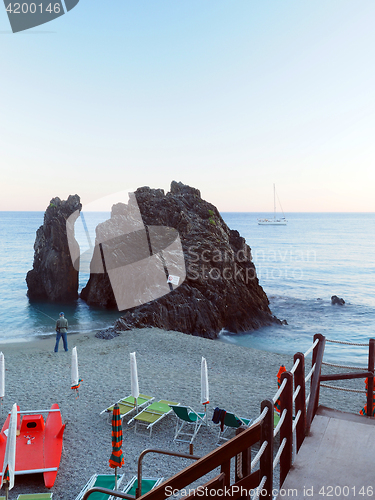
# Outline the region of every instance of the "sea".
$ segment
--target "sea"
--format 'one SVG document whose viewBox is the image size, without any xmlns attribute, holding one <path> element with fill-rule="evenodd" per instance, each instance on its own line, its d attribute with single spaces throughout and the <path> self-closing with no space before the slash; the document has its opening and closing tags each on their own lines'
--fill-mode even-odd
<svg viewBox="0 0 375 500">
<path fill-rule="evenodd" d="M 261 213 L 221 213 L 222 217 L 231 229 L 237 230 L 251 248 L 252 254 L 260 284 L 268 296 L 272 313 L 278 318 L 286 321 L 288 325 L 274 325 L 239 334 L 222 331 L 218 341 L 279 353 L 292 354 L 298 351 L 305 352 L 311 345 L 314 334 L 321 333 L 328 339 L 362 344 L 375 337 L 375 213 L 290 213 L 287 226 L 258 226 L 257 219 L 270 215 Z M 89 332 L 102 329 L 110 325 L 120 316 L 120 312 L 90 307 L 80 298 L 73 304 L 30 303 L 27 297 L 26 272 L 32 268 L 36 231 L 43 222 L 44 212 L 0 212 L 0 345 L 9 342 L 26 342 L 35 338 L 54 335 L 55 322 L 60 312 L 64 312 L 70 323 L 70 332 Z M 366 365 L 368 349 L 362 346 L 328 343 L 324 359 L 351 365 Z M 331 304 L 331 295 L 336 295 L 345 300 L 345 305 L 341 306 Z M 87 283 L 88 273 L 80 273 L 80 290 Z"/>
</svg>

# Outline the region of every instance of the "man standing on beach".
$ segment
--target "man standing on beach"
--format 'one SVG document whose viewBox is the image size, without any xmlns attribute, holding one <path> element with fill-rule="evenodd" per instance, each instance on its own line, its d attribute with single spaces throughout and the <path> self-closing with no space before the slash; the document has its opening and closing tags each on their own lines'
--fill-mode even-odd
<svg viewBox="0 0 375 500">
<path fill-rule="evenodd" d="M 60 312 L 59 318 L 56 322 L 56 342 L 54 352 L 58 352 L 59 341 L 62 335 L 65 352 L 66 351 L 68 351 L 67 336 L 68 321 L 67 320 L 64 316 L 64 312 Z"/>
</svg>

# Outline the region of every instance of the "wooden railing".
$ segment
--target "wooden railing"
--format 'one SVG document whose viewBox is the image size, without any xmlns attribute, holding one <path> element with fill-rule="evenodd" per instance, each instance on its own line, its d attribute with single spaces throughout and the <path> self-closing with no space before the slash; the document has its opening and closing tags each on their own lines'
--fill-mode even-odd
<svg viewBox="0 0 375 500">
<path fill-rule="evenodd" d="M 361 378 L 368 378 L 367 401 L 367 416 L 372 416 L 373 414 L 374 383 L 374 375 L 375 353 L 375 339 L 370 339 L 368 346 L 369 350 L 367 371 L 363 370 L 359 372 L 348 372 L 336 374 L 324 375 L 320 375 L 319 379 L 319 383 L 327 381 L 347 380 Z M 315 412 L 319 402 L 317 400 L 315 407 Z"/>
<path fill-rule="evenodd" d="M 162 500 L 171 496 L 171 492 L 184 489 L 207 474 L 220 467 L 220 473 L 215 478 L 199 487 L 199 497 L 206 498 L 214 495 L 211 491 L 221 489 L 230 493 L 231 498 L 235 500 L 243 497 L 244 490 L 248 491 L 256 489 L 261 484 L 263 471 L 271 469 L 272 458 L 263 461 L 262 467 L 252 473 L 249 458 L 251 454 L 251 447 L 259 442 L 261 448 L 265 442 L 272 442 L 273 418 L 273 411 L 267 410 L 263 419 L 224 444 L 175 475 L 156 488 L 142 496 L 142 500 Z M 231 481 L 231 461 L 234 457 L 237 465 L 241 460 L 241 473 L 237 473 L 233 483 Z M 271 480 L 271 490 L 272 488 L 272 478 L 266 478 Z M 271 498 L 270 494 L 263 498 Z"/>
</svg>

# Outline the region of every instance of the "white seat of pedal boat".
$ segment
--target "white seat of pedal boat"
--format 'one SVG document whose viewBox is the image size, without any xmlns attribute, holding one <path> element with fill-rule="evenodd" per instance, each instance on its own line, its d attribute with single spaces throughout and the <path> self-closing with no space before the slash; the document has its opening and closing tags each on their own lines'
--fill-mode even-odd
<svg viewBox="0 0 375 500">
<path fill-rule="evenodd" d="M 25 494 L 19 494 L 17 498 L 17 500 L 48 500 L 52 499 L 52 497 L 53 493 L 51 492 L 49 493 L 45 493 Z M 4 497 L 0 497 L 0 500 L 3 498 L 6 498 Z"/>
</svg>

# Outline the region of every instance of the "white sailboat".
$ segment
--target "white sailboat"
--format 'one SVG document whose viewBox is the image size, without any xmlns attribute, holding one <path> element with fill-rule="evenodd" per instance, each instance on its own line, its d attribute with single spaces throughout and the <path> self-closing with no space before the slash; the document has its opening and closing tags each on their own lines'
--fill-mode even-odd
<svg viewBox="0 0 375 500">
<path fill-rule="evenodd" d="M 287 225 L 287 221 L 286 219 L 283 210 L 283 217 L 281 218 L 277 218 L 276 215 L 276 197 L 275 184 L 273 184 L 274 192 L 274 216 L 273 218 L 265 219 L 258 219 L 258 225 Z"/>
</svg>

